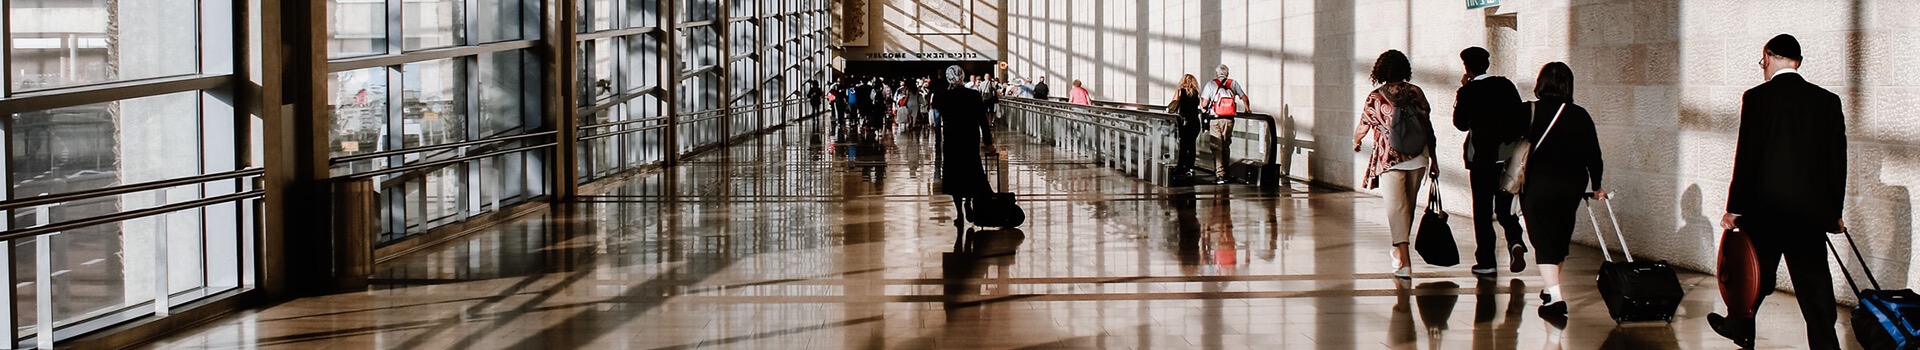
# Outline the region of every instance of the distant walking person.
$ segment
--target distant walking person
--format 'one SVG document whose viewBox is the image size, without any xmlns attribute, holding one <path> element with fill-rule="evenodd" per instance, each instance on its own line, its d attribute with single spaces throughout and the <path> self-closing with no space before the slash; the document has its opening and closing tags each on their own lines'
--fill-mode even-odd
<svg viewBox="0 0 1920 350">
<path fill-rule="evenodd" d="M 1464 147 L 1465 163 L 1469 171 L 1476 246 L 1475 255 L 1476 263 L 1470 270 L 1477 275 L 1493 275 L 1497 264 L 1495 249 L 1500 247 L 1494 236 L 1496 218 L 1505 234 L 1506 249 L 1510 256 L 1510 273 L 1524 272 L 1526 247 L 1520 222 L 1512 207 L 1514 197 L 1500 188 L 1508 156 L 1501 148 L 1520 137 L 1527 127 L 1521 99 L 1515 86 L 1508 78 L 1487 74 L 1490 64 L 1488 51 L 1479 47 L 1469 47 L 1460 53 L 1466 72 L 1458 90 L 1453 122 L 1458 130 L 1469 132 Z"/>
<path fill-rule="evenodd" d="M 1083 87 L 1081 81 L 1076 79 L 1072 82 L 1072 86 L 1069 93 L 1069 103 L 1073 104 L 1090 106 L 1092 104 L 1089 91 Z"/>
<path fill-rule="evenodd" d="M 936 96 L 932 106 L 941 116 L 945 125 L 942 132 L 941 192 L 954 197 L 956 208 L 965 208 L 964 201 L 991 193 L 981 156 L 982 147 L 992 150 L 992 136 L 985 122 L 984 103 L 978 91 L 965 87 L 964 72 L 959 66 L 951 66 L 945 70 L 943 81 L 935 83 Z M 957 226 L 963 221 L 966 214 L 963 210 L 961 217 L 955 218 Z"/>
<path fill-rule="evenodd" d="M 823 101 L 823 93 L 817 81 L 808 79 L 805 94 L 811 108 L 808 112 L 810 114 L 820 112 Z"/>
<path fill-rule="evenodd" d="M 1779 262 L 1784 258 L 1807 329 L 1810 349 L 1839 349 L 1839 341 L 1832 326 L 1837 320 L 1823 233 L 1844 231 L 1843 211 L 1847 171 L 1847 150 L 1844 117 L 1838 95 L 1807 81 L 1797 70 L 1802 61 L 1800 45 L 1793 36 L 1781 34 L 1766 42 L 1759 63 L 1768 81 L 1744 93 L 1740 115 L 1741 120 L 1726 211 L 1720 224 L 1727 229 L 1739 229 L 1751 239 L 1762 279 L 1751 309 L 1729 311 L 1730 315 L 1709 314 L 1708 320 L 1713 330 L 1744 347 L 1753 348 L 1755 316 L 1762 299 L 1773 292 Z"/>
<path fill-rule="evenodd" d="M 1370 155 L 1362 185 L 1368 189 L 1379 189 L 1386 208 L 1393 249 L 1390 258 L 1394 276 L 1401 278 L 1411 278 L 1409 238 L 1412 227 L 1417 194 L 1428 172 L 1422 171 L 1431 169 L 1431 151 L 1434 145 L 1429 117 L 1430 106 L 1421 88 L 1409 82 L 1412 73 L 1409 58 L 1397 50 L 1389 50 L 1379 56 L 1370 74 L 1370 80 L 1379 86 L 1368 95 L 1362 109 L 1361 120 L 1353 136 L 1354 150 L 1360 152 L 1363 139 L 1370 133 L 1375 147 Z M 1400 116 L 1396 115 L 1397 107 L 1405 107 L 1407 112 L 1415 114 L 1411 119 L 1424 125 L 1427 132 L 1426 143 L 1418 154 L 1397 152 L 1391 144 L 1396 136 L 1390 133 Z"/>
<path fill-rule="evenodd" d="M 1534 92 L 1538 100 L 1529 105 L 1531 125 L 1526 137 L 1533 145 L 1525 171 L 1526 181 L 1520 197 L 1528 234 L 1535 251 L 1535 258 L 1546 286 L 1541 295 L 1543 304 L 1538 311 L 1541 317 L 1557 321 L 1566 320 L 1567 306 L 1562 288 L 1562 263 L 1568 255 L 1570 241 L 1574 228 L 1576 212 L 1590 187 L 1593 192 L 1592 199 L 1603 200 L 1609 196 L 1602 183 L 1604 166 L 1595 126 L 1589 112 L 1574 102 L 1574 75 L 1564 62 L 1550 62 L 1540 71 Z"/>
<path fill-rule="evenodd" d="M 1034 85 L 1032 94 L 1034 99 L 1045 100 L 1049 98 L 1050 92 L 1048 85 L 1046 83 L 1046 76 L 1040 76 Z"/>
<path fill-rule="evenodd" d="M 1225 184 L 1229 182 L 1228 167 L 1231 163 L 1229 148 L 1234 124 L 1234 118 L 1241 112 L 1250 110 L 1249 101 L 1244 88 L 1239 82 L 1229 78 L 1229 66 L 1222 64 L 1216 68 L 1217 77 L 1204 87 L 1201 94 L 1204 100 L 1206 111 L 1211 116 L 1209 120 L 1209 132 L 1214 138 L 1212 149 L 1214 157 L 1216 184 Z"/>
<path fill-rule="evenodd" d="M 1185 74 L 1182 79 L 1174 99 L 1174 113 L 1177 113 L 1178 141 L 1176 167 L 1173 174 L 1174 179 L 1190 179 L 1193 174 L 1197 154 L 1196 145 L 1197 138 L 1201 130 L 1200 109 L 1201 101 L 1199 84 L 1196 77 L 1191 74 Z"/>
</svg>

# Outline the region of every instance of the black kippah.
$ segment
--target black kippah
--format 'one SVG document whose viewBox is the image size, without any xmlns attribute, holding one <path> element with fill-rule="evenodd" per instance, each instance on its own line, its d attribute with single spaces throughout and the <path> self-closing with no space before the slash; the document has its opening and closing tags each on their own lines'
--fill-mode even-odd
<svg viewBox="0 0 1920 350">
<path fill-rule="evenodd" d="M 1801 47 L 1797 40 L 1792 36 L 1788 34 L 1781 34 L 1774 37 L 1766 44 L 1765 49 L 1772 54 L 1798 61 L 1802 60 Z"/>
</svg>

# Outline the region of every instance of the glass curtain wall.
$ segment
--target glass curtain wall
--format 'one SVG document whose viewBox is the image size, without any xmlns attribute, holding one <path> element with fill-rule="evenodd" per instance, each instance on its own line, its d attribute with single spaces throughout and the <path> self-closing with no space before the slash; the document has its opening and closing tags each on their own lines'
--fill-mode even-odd
<svg viewBox="0 0 1920 350">
<path fill-rule="evenodd" d="M 725 78 L 721 48 L 721 31 L 728 19 L 721 16 L 720 9 L 721 2 L 717 0 L 689 0 L 675 2 L 677 16 L 675 34 L 678 48 L 675 69 L 680 72 L 676 90 L 677 106 L 677 148 L 682 154 L 722 143 L 724 107 L 722 84 Z"/>
<path fill-rule="evenodd" d="M 548 169 L 574 166 L 583 182 L 667 161 L 680 154 L 720 144 L 728 134 L 750 133 L 801 116 L 794 113 L 760 111 L 797 96 L 806 79 L 821 79 L 825 60 L 826 0 L 577 0 L 577 41 L 556 43 L 541 42 L 543 0 L 325 0 L 324 22 L 313 25 L 324 33 L 326 81 L 314 85 L 323 96 L 324 140 L 333 181 L 367 180 L 376 185 L 380 230 L 375 241 L 384 245 L 548 195 Z M 7 161 L 0 165 L 7 186 L 0 201 L 1 258 L 12 264 L 0 276 L 14 287 L 0 294 L 0 330 L 14 347 L 40 347 L 136 319 L 177 313 L 183 305 L 233 296 L 253 287 L 263 213 L 285 209 L 263 207 L 262 165 L 283 160 L 265 159 L 263 120 L 245 111 L 256 107 L 234 88 L 248 84 L 234 69 L 261 62 L 237 62 L 239 25 L 232 0 L 13 0 L 0 2 L 0 51 L 0 136 Z M 549 125 L 544 116 L 541 51 L 550 44 L 576 51 L 579 98 L 564 102 L 567 125 Z M 556 127 L 577 127 L 578 149 L 554 150 Z M 554 152 L 579 152 L 575 164 L 550 164 Z"/>
<path fill-rule="evenodd" d="M 662 88 L 664 55 L 661 0 L 592 0 L 579 3 L 576 42 L 579 92 L 575 115 L 578 141 L 576 150 L 578 182 L 588 182 L 646 166 L 660 164 L 666 160 L 665 136 L 668 128 Z"/>
<path fill-rule="evenodd" d="M 0 207 L 6 230 L 0 237 L 0 257 L 11 264 L 0 275 L 12 288 L 0 296 L 0 327 L 14 348 L 50 347 L 57 341 L 147 315 L 166 315 L 187 303 L 223 296 L 253 283 L 250 261 L 263 192 L 255 187 L 261 148 L 251 135 L 259 121 L 236 111 L 235 26 L 231 3 L 218 1 L 14 0 L 5 2 L 4 65 L 6 84 L 0 88 L 0 130 L 4 135 L 6 193 Z"/>
<path fill-rule="evenodd" d="M 533 50 L 538 32 L 540 0 L 327 0 L 329 69 L 326 85 L 331 172 L 337 180 L 371 179 L 377 192 L 381 231 L 375 243 L 389 243 L 543 195 L 544 164 L 551 140 L 541 129 L 538 61 Z"/>
</svg>

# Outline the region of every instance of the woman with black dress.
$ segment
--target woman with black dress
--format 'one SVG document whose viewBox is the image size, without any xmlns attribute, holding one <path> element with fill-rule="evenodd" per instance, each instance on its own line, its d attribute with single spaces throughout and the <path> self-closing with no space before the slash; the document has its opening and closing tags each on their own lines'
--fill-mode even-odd
<svg viewBox="0 0 1920 350">
<path fill-rule="evenodd" d="M 1199 86 L 1196 77 L 1187 73 L 1182 79 L 1177 90 L 1174 105 L 1175 112 L 1180 116 L 1177 122 L 1178 130 L 1178 141 L 1177 164 L 1173 175 L 1175 179 L 1189 179 L 1193 173 L 1196 154 L 1196 145 L 1197 137 L 1201 131 Z"/>
<path fill-rule="evenodd" d="M 982 161 L 981 151 L 983 146 L 989 154 L 997 153 L 992 144 L 992 136 L 985 121 L 985 107 L 981 93 L 964 87 L 965 73 L 959 66 L 949 66 L 944 73 L 944 85 L 931 89 L 939 92 L 934 98 L 932 105 L 942 120 L 942 156 L 941 171 L 943 175 L 941 186 L 942 193 L 952 196 L 961 215 L 955 219 L 957 227 L 964 227 L 966 200 L 970 200 L 993 192 L 989 185 Z"/>
<path fill-rule="evenodd" d="M 1565 320 L 1567 308 L 1561 286 L 1562 275 L 1560 264 L 1566 259 L 1576 219 L 1575 214 L 1590 187 L 1594 192 L 1592 199 L 1604 200 L 1608 195 L 1602 184 L 1603 162 L 1594 122 L 1587 110 L 1573 103 L 1573 74 L 1565 63 L 1553 62 L 1543 66 L 1534 91 L 1538 100 L 1530 103 L 1532 123 L 1527 136 L 1534 146 L 1525 169 L 1526 181 L 1520 199 L 1530 240 L 1535 249 L 1535 260 L 1547 285 L 1541 294 L 1543 303 L 1538 312 L 1543 317 Z"/>
</svg>

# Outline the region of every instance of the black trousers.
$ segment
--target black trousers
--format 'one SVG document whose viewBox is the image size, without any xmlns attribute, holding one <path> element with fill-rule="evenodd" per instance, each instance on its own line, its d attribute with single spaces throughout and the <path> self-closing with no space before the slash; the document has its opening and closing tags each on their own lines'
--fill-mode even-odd
<svg viewBox="0 0 1920 350">
<path fill-rule="evenodd" d="M 1754 304 L 1756 308 L 1776 289 L 1779 263 L 1785 260 L 1800 309 L 1807 324 L 1809 347 L 1815 349 L 1839 349 L 1838 337 L 1832 326 L 1836 321 L 1837 314 L 1831 273 L 1828 265 L 1825 234 L 1816 230 L 1797 230 L 1768 226 L 1750 227 L 1744 224 L 1739 227 L 1751 237 L 1760 271 L 1762 292 Z"/>
<path fill-rule="evenodd" d="M 1202 125 L 1197 116 L 1191 117 L 1182 116 L 1182 121 L 1178 127 L 1178 145 L 1176 157 L 1176 171 L 1182 174 L 1186 174 L 1194 169 L 1197 152 L 1196 144 L 1198 136 L 1202 130 Z"/>
<path fill-rule="evenodd" d="M 1475 255 L 1476 261 L 1475 267 L 1491 268 L 1497 265 L 1496 255 L 1506 247 L 1517 244 L 1524 244 L 1522 227 L 1513 207 L 1513 195 L 1501 190 L 1500 186 L 1505 168 L 1497 164 L 1484 164 L 1469 168 L 1472 196 L 1472 208 L 1476 245 Z M 1504 231 L 1505 245 L 1497 244 L 1494 233 L 1496 220 Z"/>
</svg>

